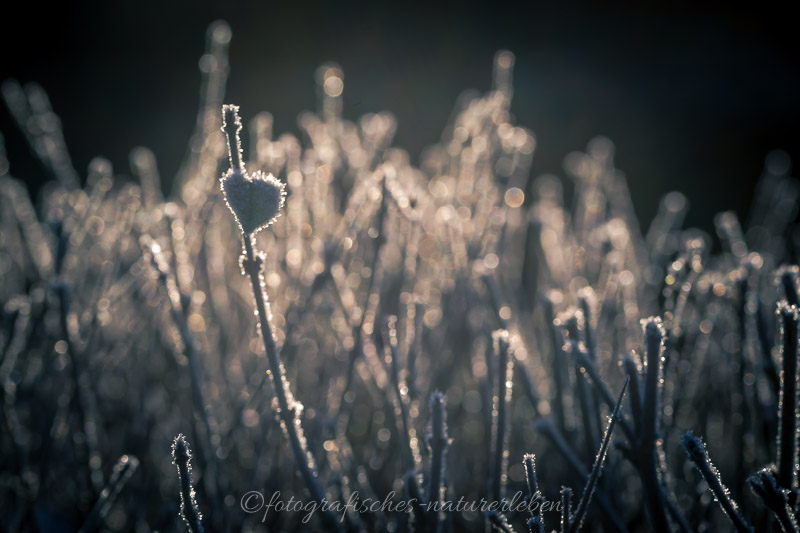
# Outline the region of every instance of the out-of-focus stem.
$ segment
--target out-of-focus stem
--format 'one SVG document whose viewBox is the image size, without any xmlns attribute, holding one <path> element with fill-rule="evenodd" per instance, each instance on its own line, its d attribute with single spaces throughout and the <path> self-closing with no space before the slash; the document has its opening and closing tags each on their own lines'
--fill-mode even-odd
<svg viewBox="0 0 800 533">
<path fill-rule="evenodd" d="M 450 441 L 447 432 L 446 409 L 446 395 L 436 390 L 431 396 L 430 406 L 431 414 L 431 427 L 429 441 L 431 468 L 430 476 L 428 502 L 432 507 L 429 512 L 431 516 L 431 522 L 434 533 L 441 531 L 443 526 L 442 515 L 440 508 L 444 491 L 445 459 L 448 445 Z"/>
<path fill-rule="evenodd" d="M 133 456 L 123 455 L 116 464 L 114 468 L 108 483 L 102 491 L 89 516 L 78 532 L 79 533 L 92 533 L 100 528 L 103 524 L 108 513 L 119 494 L 138 467 L 139 463 L 138 459 Z"/>
<path fill-rule="evenodd" d="M 503 496 L 506 481 L 508 426 L 509 413 L 512 391 L 514 356 L 509 333 L 503 329 L 493 333 L 495 359 L 497 363 L 497 387 L 494 402 L 492 425 L 493 432 L 492 457 L 489 497 L 491 501 L 500 501 Z"/>
</svg>

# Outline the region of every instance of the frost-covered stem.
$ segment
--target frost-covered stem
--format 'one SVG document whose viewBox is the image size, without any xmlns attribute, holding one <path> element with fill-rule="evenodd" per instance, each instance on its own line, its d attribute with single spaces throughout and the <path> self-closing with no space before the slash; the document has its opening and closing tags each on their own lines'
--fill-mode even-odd
<svg viewBox="0 0 800 533">
<path fill-rule="evenodd" d="M 756 319 L 756 325 L 761 355 L 761 366 L 764 373 L 767 378 L 773 392 L 777 395 L 780 389 L 780 382 L 779 373 L 772 356 L 772 351 L 774 338 L 772 326 L 768 319 L 770 312 L 767 308 L 767 306 L 761 298 L 757 298 Z"/>
<path fill-rule="evenodd" d="M 203 533 L 202 516 L 198 509 L 191 477 L 191 450 L 188 442 L 183 434 L 179 434 L 174 440 L 172 450 L 173 460 L 176 465 L 178 470 L 180 494 L 181 498 L 181 513 L 189 529 L 190 533 Z"/>
<path fill-rule="evenodd" d="M 787 491 L 778 486 L 773 468 L 765 468 L 747 478 L 747 483 L 753 492 L 759 496 L 763 501 L 766 507 L 772 511 L 781 526 L 784 533 L 794 533 L 800 530 L 794 517 L 790 510 Z"/>
<path fill-rule="evenodd" d="M 431 427 L 429 440 L 430 458 L 430 476 L 428 500 L 428 504 L 432 506 L 430 510 L 432 527 L 434 532 L 441 531 L 443 524 L 441 519 L 442 513 L 440 508 L 445 487 L 444 478 L 446 470 L 446 463 L 445 459 L 449 440 L 447 431 L 446 408 L 446 395 L 438 391 L 434 391 L 431 396 L 430 404 L 431 418 Z"/>
<path fill-rule="evenodd" d="M 504 330 L 498 330 L 493 333 L 495 359 L 497 363 L 497 386 L 492 415 L 492 460 L 489 497 L 491 501 L 500 501 L 503 496 L 507 475 L 506 471 L 508 461 L 506 449 L 508 437 L 508 424 L 510 404 L 512 395 L 512 387 L 514 356 L 509 333 Z"/>
<path fill-rule="evenodd" d="M 744 269 L 745 274 L 735 282 L 739 296 L 735 304 L 740 338 L 739 364 L 737 380 L 739 389 L 740 399 L 736 407 L 741 415 L 741 423 L 739 428 L 742 438 L 736 439 L 735 444 L 734 456 L 742 458 L 737 464 L 734 482 L 734 496 L 741 501 L 747 477 L 748 463 L 744 458 L 746 457 L 747 441 L 743 436 L 751 433 L 751 417 L 750 402 L 754 400 L 755 391 L 752 384 L 748 385 L 747 377 L 750 372 L 749 342 L 748 327 L 748 301 L 751 300 L 749 271 Z M 734 215 L 733 222 L 738 231 L 738 222 Z M 741 230 L 736 233 L 741 237 Z"/>
<path fill-rule="evenodd" d="M 552 349 L 553 379 L 555 391 L 555 395 L 553 399 L 553 404 L 555 416 L 559 428 L 562 432 L 566 430 L 566 421 L 564 401 L 565 386 L 564 381 L 564 357 L 560 335 L 557 327 L 554 323 L 555 318 L 553 304 L 548 297 L 542 298 L 546 325 L 547 328 L 550 332 Z"/>
<path fill-rule="evenodd" d="M 390 316 L 385 318 L 382 334 L 387 356 L 390 363 L 389 372 L 396 403 L 395 408 L 395 414 L 397 429 L 404 441 L 403 454 L 404 468 L 415 472 L 419 457 L 419 450 L 415 443 L 417 439 L 412 439 L 408 391 L 407 385 L 401 381 L 398 358 L 396 320 L 397 316 Z"/>
<path fill-rule="evenodd" d="M 515 530 L 507 520 L 505 516 L 499 512 L 494 511 L 487 514 L 488 520 L 492 530 L 501 533 L 515 533 Z"/>
<path fill-rule="evenodd" d="M 139 463 L 138 459 L 133 456 L 123 455 L 118 461 L 113 470 L 108 483 L 102 491 L 89 516 L 83 525 L 77 533 L 91 533 L 101 528 L 112 506 L 119 494 L 138 467 Z"/>
<path fill-rule="evenodd" d="M 582 423 L 584 429 L 585 447 L 584 451 L 587 455 L 587 459 L 591 460 L 594 450 L 599 442 L 599 438 L 596 433 L 592 417 L 591 392 L 583 372 L 581 370 L 580 366 L 576 365 L 574 369 L 576 382 L 575 386 L 575 390 L 578 402 L 580 406 Z M 578 348 L 573 343 L 570 351 L 577 352 Z"/>
<path fill-rule="evenodd" d="M 597 363 L 597 342 L 592 324 L 592 308 L 591 303 L 594 299 L 594 292 L 588 287 L 579 293 L 579 305 L 583 315 L 584 329 L 584 336 L 587 354 L 593 363 Z M 596 429 L 602 427 L 602 419 L 600 409 L 599 392 L 596 390 L 592 392 L 593 417 Z"/>
<path fill-rule="evenodd" d="M 530 533 L 545 533 L 546 530 L 541 510 L 541 500 L 543 500 L 543 496 L 539 490 L 537 476 L 536 478 L 535 457 L 533 454 L 526 454 L 523 459 L 523 463 L 526 475 L 526 482 L 529 494 L 529 508 L 531 515 L 527 522 Z M 536 504 L 536 511 L 532 510 L 530 506 Z"/>
<path fill-rule="evenodd" d="M 594 362 L 590 360 L 585 352 L 581 351 L 576 352 L 577 363 L 582 366 L 591 379 L 592 383 L 605 404 L 613 411 L 616 405 L 615 399 L 607 385 L 600 375 Z M 618 421 L 623 431 L 628 439 L 633 442 L 635 437 L 634 430 L 621 412 L 618 417 Z M 631 393 L 633 393 L 633 382 L 631 385 Z"/>
<path fill-rule="evenodd" d="M 642 441 L 645 446 L 654 448 L 657 435 L 660 409 L 659 402 L 659 395 L 663 378 L 662 374 L 663 370 L 662 360 L 664 348 L 664 336 L 660 321 L 651 318 L 645 325 L 646 370 L 645 385 L 645 391 L 643 407 L 642 432 Z"/>
<path fill-rule="evenodd" d="M 651 523 L 655 531 L 666 533 L 669 529 L 666 513 L 665 501 L 666 497 L 662 492 L 656 453 L 657 427 L 659 418 L 659 397 L 661 386 L 663 366 L 662 362 L 664 343 L 664 334 L 660 319 L 652 318 L 645 321 L 645 333 L 646 369 L 644 399 L 641 426 L 639 453 L 639 466 L 644 488 L 648 501 L 648 508 L 650 512 Z"/>
<path fill-rule="evenodd" d="M 794 470 L 798 460 L 797 436 L 798 428 L 797 419 L 798 387 L 800 376 L 798 369 L 798 322 L 800 322 L 800 313 L 795 305 L 789 305 L 785 300 L 778 303 L 777 312 L 779 316 L 781 336 L 781 357 L 779 414 L 780 420 L 777 447 L 777 463 L 778 467 L 777 478 L 780 487 L 794 490 L 797 486 Z"/>
<path fill-rule="evenodd" d="M 205 486 L 209 496 L 221 508 L 224 496 L 228 491 L 226 478 L 220 464 L 219 444 L 221 440 L 219 434 L 218 424 L 211 405 L 206 398 L 204 374 L 195 338 L 188 325 L 188 320 L 180 302 L 180 296 L 174 276 L 158 250 L 156 243 L 152 239 L 143 237 L 140 242 L 150 255 L 151 264 L 158 274 L 158 279 L 167 294 L 170 306 L 170 315 L 184 346 L 184 352 L 189 364 L 193 408 L 202 426 L 205 438 L 203 444 L 200 448 L 205 468 L 215 475 L 205 476 Z"/>
<path fill-rule="evenodd" d="M 298 299 L 298 302 L 306 302 L 311 301 L 326 284 L 332 279 L 331 272 L 330 262 L 326 260 L 324 271 L 316 275 L 308 292 L 305 296 Z M 254 389 L 251 395 L 239 406 L 237 419 L 241 419 L 242 413 L 248 409 L 252 409 L 262 401 L 262 397 L 269 380 L 269 375 L 265 374 Z M 294 320 L 290 317 L 297 317 L 299 312 L 297 308 L 298 304 L 293 304 L 285 311 L 286 321 L 286 329 L 284 332 L 284 338 L 289 339 L 293 338 L 293 333 L 299 320 Z"/>
<path fill-rule="evenodd" d="M 548 419 L 542 419 L 535 423 L 534 430 L 548 438 L 566 461 L 576 475 L 580 476 L 581 480 L 585 482 L 589 474 L 585 467 L 565 439 L 559 432 L 557 427 Z M 610 531 L 625 532 L 626 528 L 621 519 L 617 511 L 613 509 L 609 501 L 604 497 L 602 493 L 598 493 L 594 498 L 604 513 L 604 526 Z"/>
<path fill-rule="evenodd" d="M 262 258 L 255 255 L 253 248 L 253 235 L 243 235 L 245 257 L 243 261 L 244 271 L 250 278 L 258 315 L 260 331 L 265 348 L 274 390 L 278 403 L 278 415 L 290 444 L 295 463 L 313 499 L 321 505 L 327 498 L 318 478 L 313 456 L 306 446 L 305 439 L 300 434 L 302 427 L 296 415 L 294 402 L 290 403 L 289 384 L 285 377 L 283 366 L 280 360 L 277 346 L 271 330 L 261 273 Z M 340 521 L 328 510 L 322 514 L 323 521 L 330 530 L 341 531 Z"/>
<path fill-rule="evenodd" d="M 223 105 L 223 130 L 226 137 L 228 148 L 229 162 L 232 169 L 244 172 L 245 168 L 242 158 L 242 152 L 241 141 L 239 133 L 242 128 L 241 118 L 238 113 L 238 106 L 230 105 Z"/>
<path fill-rule="evenodd" d="M 585 444 L 587 457 L 590 461 L 600 443 L 599 430 L 595 423 L 593 399 L 592 392 L 586 379 L 584 370 L 578 362 L 579 356 L 584 349 L 579 340 L 579 332 L 581 328 L 582 315 L 578 311 L 565 320 L 565 351 L 572 355 L 575 375 L 575 390 L 581 413 L 585 435 Z M 588 361 L 588 357 L 583 358 Z"/>
<path fill-rule="evenodd" d="M 570 532 L 576 533 L 581 529 L 588 507 L 596 488 L 600 476 L 602 471 L 614 428 L 619 418 L 622 401 L 630 380 L 626 378 L 609 421 L 593 466 L 575 513 L 571 519 Z"/>
<path fill-rule="evenodd" d="M 689 458 L 693 462 L 704 478 L 710 490 L 736 529 L 742 533 L 752 533 L 753 529 L 744 519 L 739 511 L 738 506 L 732 499 L 728 489 L 722 484 L 719 473 L 710 460 L 702 440 L 695 436 L 691 430 L 682 436 L 681 442 L 685 449 Z"/>
<path fill-rule="evenodd" d="M 567 533 L 570 529 L 571 504 L 573 492 L 571 488 L 567 487 L 561 487 L 561 533 Z"/>
</svg>

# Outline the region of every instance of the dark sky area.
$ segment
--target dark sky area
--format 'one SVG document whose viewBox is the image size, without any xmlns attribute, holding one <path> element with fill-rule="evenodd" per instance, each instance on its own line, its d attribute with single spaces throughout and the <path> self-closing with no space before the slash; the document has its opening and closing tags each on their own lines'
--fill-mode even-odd
<svg viewBox="0 0 800 533">
<path fill-rule="evenodd" d="M 198 60 L 203 51 L 207 24 L 222 17 L 232 25 L 228 102 L 241 104 L 245 119 L 264 109 L 275 115 L 275 132 L 296 131 L 296 117 L 301 111 L 317 107 L 313 72 L 323 61 L 338 61 L 345 73 L 344 112 L 349 118 L 384 109 L 394 113 L 399 123 L 395 144 L 409 150 L 415 160 L 425 146 L 436 141 L 461 91 L 470 88 L 485 90 L 490 86 L 492 56 L 503 47 L 516 53 L 513 112 L 518 124 L 531 128 L 539 140 L 532 173 L 562 173 L 562 158 L 598 134 L 608 135 L 617 145 L 617 165 L 626 172 L 640 217 L 649 220 L 660 196 L 673 189 L 684 191 L 692 205 L 688 223 L 707 227 L 717 211 L 732 208 L 744 214 L 768 151 L 783 148 L 797 161 L 800 156 L 800 75 L 796 18 L 782 7 L 762 2 L 744 8 L 658 7 L 615 7 L 587 4 L 457 4 L 412 8 L 405 4 L 315 4 L 234 1 L 222 4 L 144 0 L 140 2 L 83 2 L 59 6 L 27 1 L 5 6 L 0 29 L 0 77 L 39 82 L 48 92 L 62 123 L 75 165 L 82 172 L 95 154 L 110 158 L 119 172 L 127 172 L 129 148 L 144 144 L 156 153 L 164 180 L 177 170 L 195 120 L 199 89 Z M 42 175 L 4 109 L 0 109 L 0 130 L 8 140 L 12 173 L 35 184 Z"/>
</svg>

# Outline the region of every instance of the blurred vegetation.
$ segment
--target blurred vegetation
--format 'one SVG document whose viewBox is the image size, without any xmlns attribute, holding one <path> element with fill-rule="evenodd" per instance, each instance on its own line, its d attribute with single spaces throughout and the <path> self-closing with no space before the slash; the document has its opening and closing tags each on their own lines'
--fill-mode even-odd
<svg viewBox="0 0 800 533">
<path fill-rule="evenodd" d="M 714 222 L 716 235 L 682 227 L 689 204 L 680 192 L 668 193 L 644 233 L 609 139 L 595 137 L 583 152 L 568 153 L 564 166 L 574 198 L 565 206 L 562 178 L 530 175 L 538 140 L 531 130 L 515 125 L 511 113 L 513 54 L 501 50 L 495 58 L 492 90 L 461 97 L 439 143 L 426 150 L 418 164 L 392 143 L 396 125 L 391 113 L 372 113 L 351 122 L 342 115 L 343 74 L 339 65 L 325 64 L 317 70 L 318 111 L 300 115 L 301 137 L 274 134 L 271 114 L 246 112 L 244 163 L 227 156 L 222 117 L 231 33 L 226 23 L 213 23 L 202 61 L 202 100 L 185 159 L 166 196 L 155 157 L 146 147 L 131 151 L 131 180 L 101 158 L 92 161 L 86 179 L 73 167 L 59 122 L 42 87 L 6 80 L 1 87 L 4 100 L 49 179 L 35 202 L 0 151 L 0 301 L 3 305 L 0 374 L 4 397 L 0 414 L 0 522 L 5 531 L 199 531 L 367 530 L 408 531 L 550 530 L 670 531 L 757 527 L 795 529 L 798 510 L 798 269 L 795 237 L 798 189 L 785 152 L 770 153 L 747 218 L 695 208 Z M 304 525 L 302 512 L 244 512 L 241 498 L 252 491 L 310 501 L 372 498 L 417 499 L 408 512 L 345 512 L 340 522 L 320 512 Z M 238 169 L 251 202 L 264 196 L 247 182 L 257 179 L 287 191 L 281 214 L 268 229 L 244 223 L 242 207 L 220 188 Z M 423 504 L 434 501 L 497 501 L 517 494 L 566 504 L 543 513 L 425 512 Z"/>
</svg>

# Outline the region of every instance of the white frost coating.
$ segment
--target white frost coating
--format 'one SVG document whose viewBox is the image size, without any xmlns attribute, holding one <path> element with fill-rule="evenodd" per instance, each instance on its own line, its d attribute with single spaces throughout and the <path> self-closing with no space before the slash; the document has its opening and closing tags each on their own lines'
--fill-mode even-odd
<svg viewBox="0 0 800 533">
<path fill-rule="evenodd" d="M 251 175 L 247 172 L 242 156 L 240 133 L 242 126 L 238 111 L 238 106 L 226 105 L 223 109 L 222 131 L 227 135 L 229 159 L 231 166 L 219 182 L 227 205 L 233 214 L 243 234 L 248 237 L 269 226 L 276 221 L 285 202 L 285 185 L 271 174 L 266 174 L 259 170 Z"/>
</svg>

